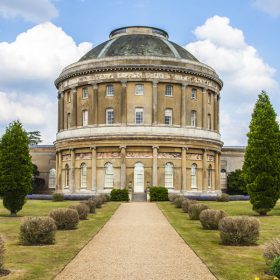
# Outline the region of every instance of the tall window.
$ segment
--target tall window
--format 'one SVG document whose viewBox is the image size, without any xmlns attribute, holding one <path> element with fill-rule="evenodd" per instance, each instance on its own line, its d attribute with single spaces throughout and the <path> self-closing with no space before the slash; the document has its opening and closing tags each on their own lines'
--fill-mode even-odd
<svg viewBox="0 0 280 280">
<path fill-rule="evenodd" d="M 135 87 L 135 95 L 143 95 L 144 93 L 144 85 L 142 84 L 136 84 Z"/>
<path fill-rule="evenodd" d="M 211 114 L 208 114 L 207 126 L 210 131 L 211 129 Z"/>
<path fill-rule="evenodd" d="M 84 126 L 88 126 L 88 111 L 87 110 L 83 110 L 82 115 L 83 119 L 82 120 L 82 125 Z"/>
<path fill-rule="evenodd" d="M 56 186 L 56 171 L 53 167 L 51 170 L 50 168 L 48 182 L 49 188 L 50 188 L 54 189 Z"/>
<path fill-rule="evenodd" d="M 71 122 L 70 124 L 71 120 L 71 115 L 69 112 L 67 115 L 67 129 L 69 129 L 71 125 Z"/>
<path fill-rule="evenodd" d="M 113 124 L 114 122 L 114 110 L 112 109 L 106 109 L 106 124 Z"/>
<path fill-rule="evenodd" d="M 145 183 L 144 176 L 144 164 L 140 162 L 137 162 L 134 166 L 134 192 L 144 192 L 144 181 Z"/>
<path fill-rule="evenodd" d="M 136 108 L 135 111 L 135 124 L 143 124 L 144 122 L 144 109 L 142 108 Z"/>
<path fill-rule="evenodd" d="M 211 188 L 212 186 L 212 167 L 213 166 L 209 165 L 208 170 L 208 188 Z"/>
<path fill-rule="evenodd" d="M 65 188 L 68 188 L 69 186 L 69 173 L 70 169 L 69 171 L 69 166 L 67 163 L 65 166 Z"/>
<path fill-rule="evenodd" d="M 106 88 L 106 96 L 114 96 L 114 89 L 113 85 L 107 85 Z"/>
<path fill-rule="evenodd" d="M 196 111 L 192 110 L 194 111 L 191 111 L 191 125 L 192 127 L 196 127 L 197 122 L 196 117 Z"/>
<path fill-rule="evenodd" d="M 211 101 L 211 94 L 212 93 L 208 92 L 208 102 L 210 105 Z"/>
<path fill-rule="evenodd" d="M 114 176 L 114 172 L 112 163 L 106 163 L 105 166 L 105 173 L 104 184 L 104 188 L 113 188 Z"/>
<path fill-rule="evenodd" d="M 165 112 L 165 124 L 168 125 L 172 125 L 172 109 L 166 109 Z"/>
<path fill-rule="evenodd" d="M 83 99 L 88 98 L 88 87 L 84 87 L 82 90 L 82 97 Z"/>
<path fill-rule="evenodd" d="M 197 188 L 197 166 L 195 163 L 191 165 L 191 188 Z"/>
<path fill-rule="evenodd" d="M 173 96 L 173 86 L 171 85 L 166 85 L 165 90 L 165 96 Z"/>
<path fill-rule="evenodd" d="M 70 103 L 71 101 L 71 95 L 69 91 L 67 93 L 67 102 Z"/>
<path fill-rule="evenodd" d="M 171 163 L 166 163 L 165 168 L 165 187 L 168 188 L 172 188 L 174 187 L 173 182 L 173 164 Z"/>
<path fill-rule="evenodd" d="M 81 177 L 80 175 L 81 183 L 81 188 L 86 188 L 87 186 L 87 168 L 85 163 L 82 163 L 80 167 L 80 173 Z"/>
<path fill-rule="evenodd" d="M 191 99 L 197 99 L 197 89 L 193 88 L 192 91 L 191 95 Z"/>
</svg>

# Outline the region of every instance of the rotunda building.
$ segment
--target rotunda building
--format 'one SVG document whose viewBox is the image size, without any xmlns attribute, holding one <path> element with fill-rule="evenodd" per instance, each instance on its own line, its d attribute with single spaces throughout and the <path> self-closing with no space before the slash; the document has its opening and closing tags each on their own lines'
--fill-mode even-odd
<svg viewBox="0 0 280 280">
<path fill-rule="evenodd" d="M 58 131 L 55 143 L 56 151 L 56 190 L 71 193 L 97 193 L 108 192 L 115 188 L 119 189 L 129 188 L 135 193 L 144 193 L 148 186 L 164 186 L 171 192 L 180 192 L 187 194 L 216 193 L 220 192 L 220 157 L 222 144 L 219 131 L 219 104 L 222 82 L 214 70 L 210 67 L 200 62 L 184 48 L 168 40 L 168 34 L 163 30 L 151 27 L 134 26 L 117 29 L 111 32 L 109 40 L 92 49 L 77 62 L 66 67 L 55 81 L 58 92 Z"/>
</svg>

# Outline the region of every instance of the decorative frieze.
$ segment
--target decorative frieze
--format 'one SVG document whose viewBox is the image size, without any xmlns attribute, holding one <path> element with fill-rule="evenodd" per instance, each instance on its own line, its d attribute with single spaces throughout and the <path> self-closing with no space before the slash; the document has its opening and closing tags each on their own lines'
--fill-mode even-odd
<svg viewBox="0 0 280 280">
<path fill-rule="evenodd" d="M 71 159 L 71 154 L 65 154 L 67 155 L 62 155 L 62 161 L 70 161 Z"/>
<path fill-rule="evenodd" d="M 97 159 L 112 158 L 121 158 L 121 154 L 118 152 L 98 152 L 97 155 Z"/>
<path fill-rule="evenodd" d="M 173 152 L 175 153 L 169 152 L 171 153 L 166 152 L 164 153 L 158 153 L 158 158 L 174 159 L 181 159 L 181 153 L 177 153 Z"/>
<path fill-rule="evenodd" d="M 192 160 L 202 160 L 202 155 L 200 154 L 190 153 L 188 154 L 187 155 L 187 159 Z"/>
<path fill-rule="evenodd" d="M 77 153 L 76 156 L 76 160 L 84 160 L 91 159 L 92 156 L 91 153 Z"/>
<path fill-rule="evenodd" d="M 215 160 L 214 156 L 212 155 L 208 155 L 207 157 L 207 161 L 212 162 L 216 161 Z"/>
<path fill-rule="evenodd" d="M 126 154 L 126 158 L 150 158 L 154 157 L 152 155 L 152 153 L 138 152 L 127 152 Z"/>
</svg>

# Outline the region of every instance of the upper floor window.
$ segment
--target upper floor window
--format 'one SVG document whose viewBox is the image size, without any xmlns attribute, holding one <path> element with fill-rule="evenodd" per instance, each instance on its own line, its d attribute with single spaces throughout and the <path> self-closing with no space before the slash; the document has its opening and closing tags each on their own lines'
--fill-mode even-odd
<svg viewBox="0 0 280 280">
<path fill-rule="evenodd" d="M 106 124 L 113 124 L 114 122 L 114 110 L 112 109 L 106 109 Z"/>
<path fill-rule="evenodd" d="M 144 93 L 144 85 L 142 84 L 136 84 L 135 87 L 135 95 L 143 95 Z"/>
<path fill-rule="evenodd" d="M 212 104 L 211 103 L 212 96 L 210 92 L 208 92 L 208 104 Z"/>
<path fill-rule="evenodd" d="M 191 95 L 191 99 L 197 99 L 197 89 L 193 88 L 192 91 Z"/>
<path fill-rule="evenodd" d="M 171 85 L 166 85 L 165 90 L 165 96 L 173 96 L 173 86 Z"/>
<path fill-rule="evenodd" d="M 166 109 L 165 112 L 165 124 L 168 125 L 172 125 L 172 109 Z"/>
<path fill-rule="evenodd" d="M 66 119 L 67 123 L 67 129 L 69 129 L 71 125 L 71 115 L 69 112 L 67 115 L 67 121 Z"/>
<path fill-rule="evenodd" d="M 114 86 L 112 85 L 107 85 L 106 90 L 106 96 L 114 96 Z"/>
<path fill-rule="evenodd" d="M 136 108 L 135 111 L 135 124 L 143 124 L 144 122 L 144 109 L 142 108 Z"/>
<path fill-rule="evenodd" d="M 86 87 L 85 86 L 82 90 L 82 97 L 83 99 L 88 98 L 88 88 Z"/>
<path fill-rule="evenodd" d="M 210 131 L 212 127 L 211 122 L 211 114 L 208 114 L 207 125 L 207 127 Z"/>
<path fill-rule="evenodd" d="M 191 111 L 191 125 L 192 127 L 196 127 L 197 120 L 196 119 L 196 111 L 192 110 L 194 111 Z"/>
<path fill-rule="evenodd" d="M 70 103 L 71 101 L 71 94 L 68 90 L 67 95 L 67 102 Z"/>
<path fill-rule="evenodd" d="M 87 110 L 83 110 L 82 115 L 82 126 L 88 126 L 88 111 Z"/>
</svg>

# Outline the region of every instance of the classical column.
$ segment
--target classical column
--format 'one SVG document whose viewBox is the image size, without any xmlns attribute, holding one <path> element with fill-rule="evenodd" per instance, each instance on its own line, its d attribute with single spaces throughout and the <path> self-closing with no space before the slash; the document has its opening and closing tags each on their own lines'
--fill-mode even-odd
<svg viewBox="0 0 280 280">
<path fill-rule="evenodd" d="M 206 108 L 207 94 L 207 88 L 203 88 L 202 91 L 202 102 L 201 119 L 201 127 L 204 129 L 206 129 L 207 124 L 206 119 L 206 110 L 207 106 Z"/>
<path fill-rule="evenodd" d="M 188 86 L 184 83 L 183 82 L 181 89 L 181 125 L 182 127 L 186 126 L 186 86 Z"/>
<path fill-rule="evenodd" d="M 95 83 L 93 85 L 93 123 L 94 125 L 98 125 L 98 85 L 99 84 Z"/>
<path fill-rule="evenodd" d="M 60 105 L 61 107 L 60 103 L 61 101 L 60 96 L 60 92 L 58 92 L 57 97 L 57 102 L 58 106 L 57 111 L 57 122 L 58 120 L 57 125 L 57 130 L 59 133 L 60 129 Z"/>
<path fill-rule="evenodd" d="M 75 191 L 75 150 L 73 149 L 70 150 L 71 157 L 71 161 L 70 178 L 70 189 L 71 193 L 74 193 Z"/>
<path fill-rule="evenodd" d="M 208 187 L 207 174 L 207 149 L 204 149 L 203 154 L 203 162 L 202 179 L 202 191 L 207 191 Z"/>
<path fill-rule="evenodd" d="M 64 128 L 64 95 L 62 91 L 59 95 L 60 96 L 59 103 L 59 122 L 60 122 L 59 126 L 60 130 L 63 130 Z"/>
<path fill-rule="evenodd" d="M 62 151 L 58 152 L 58 168 L 57 172 L 58 178 L 58 191 L 61 192 L 62 192 L 62 152 L 60 152 Z"/>
<path fill-rule="evenodd" d="M 59 167 L 59 161 L 58 152 L 56 152 L 56 176 L 55 181 L 56 179 L 55 191 L 58 192 L 59 190 L 58 186 L 59 184 L 58 176 L 59 172 L 58 173 Z"/>
<path fill-rule="evenodd" d="M 121 152 L 121 185 L 121 189 L 125 189 L 126 187 L 126 146 L 120 146 Z"/>
<path fill-rule="evenodd" d="M 215 157 L 215 190 L 220 190 L 220 156 L 219 152 L 216 152 Z"/>
<path fill-rule="evenodd" d="M 186 159 L 187 149 L 189 148 L 185 147 L 182 147 L 181 163 L 182 171 L 182 188 L 181 186 L 182 193 L 185 193 L 186 191 L 187 178 L 186 167 Z"/>
<path fill-rule="evenodd" d="M 217 123 L 217 130 L 219 133 L 220 119 L 219 120 L 220 110 L 219 112 L 220 108 L 219 110 L 220 105 L 219 107 L 220 100 L 220 96 L 221 95 L 217 94 L 217 121 L 216 119 Z"/>
<path fill-rule="evenodd" d="M 94 145 L 92 148 L 91 146 L 92 156 L 92 167 L 91 165 L 92 170 L 91 174 L 92 180 L 92 190 L 95 194 L 97 191 L 97 171 L 96 154 L 96 148 Z"/>
<path fill-rule="evenodd" d="M 214 94 L 211 96 L 213 96 L 212 101 L 213 99 L 213 121 L 212 130 L 218 131 L 217 130 L 217 97 L 216 93 L 212 93 Z"/>
<path fill-rule="evenodd" d="M 72 113 L 71 111 L 72 116 L 72 120 L 71 127 L 77 127 L 77 91 L 76 87 L 72 87 L 71 89 L 71 93 L 72 109 Z"/>
<path fill-rule="evenodd" d="M 154 80 L 153 82 L 152 99 L 152 123 L 153 125 L 157 125 L 158 120 L 157 119 L 157 112 L 158 114 L 157 110 L 158 94 L 158 89 L 157 84 L 158 86 L 158 81 Z"/>
<path fill-rule="evenodd" d="M 153 151 L 153 157 L 152 174 L 152 186 L 157 186 L 158 184 L 158 151 L 159 147 L 158 146 L 154 146 L 152 147 Z"/>
<path fill-rule="evenodd" d="M 121 81 L 122 88 L 121 97 L 121 121 L 122 125 L 126 125 L 127 121 L 127 81 Z"/>
</svg>

